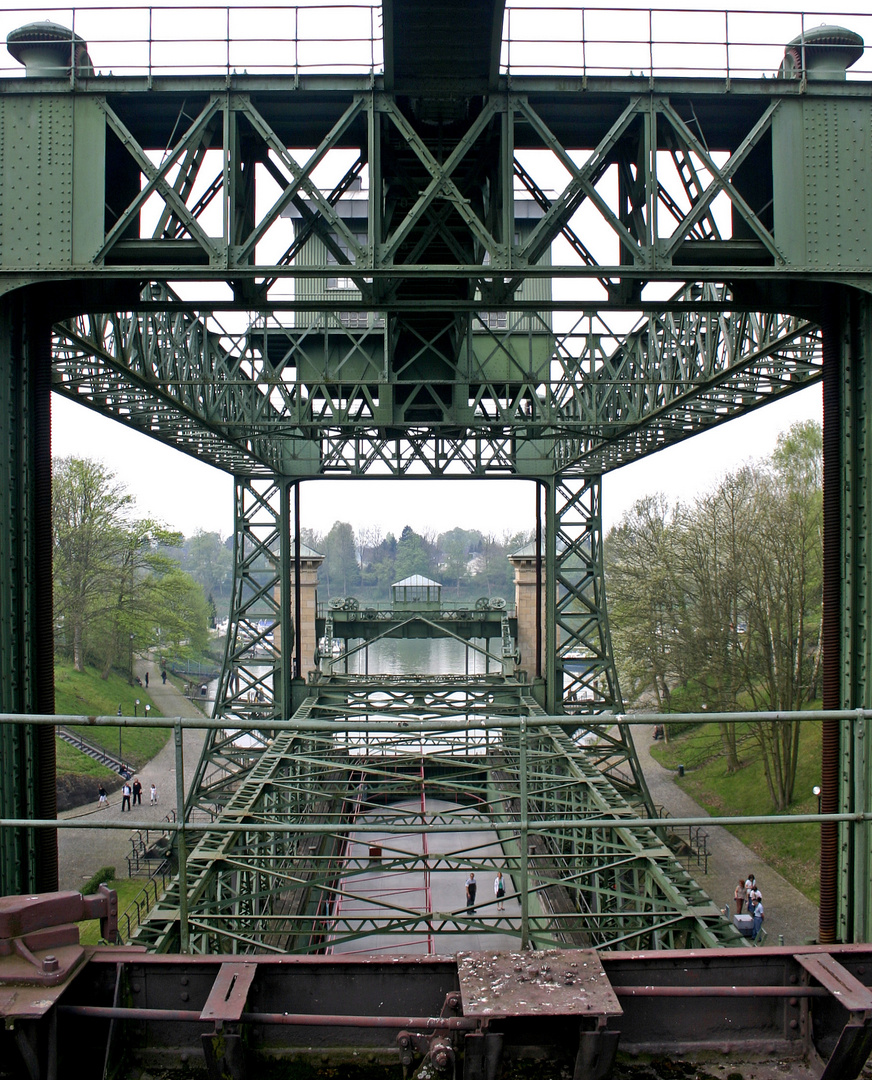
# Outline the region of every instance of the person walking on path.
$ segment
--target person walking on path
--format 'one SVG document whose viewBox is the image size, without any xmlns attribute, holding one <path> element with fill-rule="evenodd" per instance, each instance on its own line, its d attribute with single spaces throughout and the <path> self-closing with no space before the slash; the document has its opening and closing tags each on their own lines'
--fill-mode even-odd
<svg viewBox="0 0 872 1080">
<path fill-rule="evenodd" d="M 740 878 L 734 893 L 734 897 L 736 908 L 736 914 L 742 914 L 744 908 L 746 897 L 745 881 Z"/>
<path fill-rule="evenodd" d="M 165 668 L 161 670 L 161 676 L 163 685 L 165 685 L 167 680 L 167 672 Z"/>
<path fill-rule="evenodd" d="M 105 787 L 101 784 L 98 790 L 99 808 L 103 809 L 108 807 L 108 795 Z"/>
<path fill-rule="evenodd" d="M 132 786 L 132 799 L 133 805 L 141 805 L 142 790 L 142 786 L 138 778 L 134 778 Z"/>
<path fill-rule="evenodd" d="M 121 810 L 122 812 L 131 810 L 131 786 L 126 780 L 122 787 L 122 803 Z"/>
<path fill-rule="evenodd" d="M 471 871 L 465 883 L 466 891 L 466 895 L 467 913 L 472 914 L 474 909 L 477 890 L 477 884 L 474 873 Z"/>
<path fill-rule="evenodd" d="M 149 683 L 149 672 L 146 670 L 144 678 L 145 682 L 145 688 L 148 689 Z"/>
<path fill-rule="evenodd" d="M 150 787 L 150 804 L 153 806 L 157 804 L 158 800 L 156 786 L 153 782 Z"/>
<path fill-rule="evenodd" d="M 505 890 L 505 883 L 502 872 L 498 872 L 494 881 L 494 892 L 497 903 L 497 910 L 501 911 L 505 910 L 504 904 Z"/>
</svg>

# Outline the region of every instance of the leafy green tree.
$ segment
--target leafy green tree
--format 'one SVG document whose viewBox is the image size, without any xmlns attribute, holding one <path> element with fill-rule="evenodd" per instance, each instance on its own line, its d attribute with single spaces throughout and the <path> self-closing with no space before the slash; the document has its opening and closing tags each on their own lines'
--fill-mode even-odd
<svg viewBox="0 0 872 1080">
<path fill-rule="evenodd" d="M 374 579 L 380 593 L 386 599 L 389 595 L 390 585 L 399 578 L 396 572 L 396 562 L 398 542 L 393 533 L 389 533 L 378 545 L 373 552 L 370 567 L 370 578 Z"/>
<path fill-rule="evenodd" d="M 453 588 L 459 597 L 462 588 L 470 579 L 469 565 L 471 552 L 480 544 L 481 533 L 457 527 L 438 536 L 437 545 L 440 557 L 440 573 L 442 582 L 446 589 Z"/>
<path fill-rule="evenodd" d="M 821 431 L 816 424 L 795 425 L 780 439 L 769 468 L 760 478 L 753 533 L 755 557 L 749 563 L 748 629 L 746 654 L 749 671 L 749 694 L 756 707 L 768 711 L 796 710 L 815 696 L 820 654 L 820 632 L 822 609 L 822 552 Z M 798 720 L 774 720 L 755 723 L 752 734 L 760 751 L 770 797 L 776 810 L 785 810 L 792 800 L 797 767 L 801 725 Z"/>
<path fill-rule="evenodd" d="M 126 545 L 126 516 L 132 508 L 133 499 L 114 478 L 114 474 L 100 462 L 71 458 L 54 461 L 52 502 L 54 563 L 54 600 L 56 619 L 63 629 L 63 640 L 71 655 L 76 670 L 84 672 L 90 637 L 94 633 L 98 620 L 112 605 L 112 581 L 118 554 Z"/>
<path fill-rule="evenodd" d="M 182 537 L 151 520 L 136 518 L 134 499 L 115 479 L 115 475 L 100 462 L 66 457 L 53 463 L 53 524 L 55 609 L 60 629 L 58 646 L 69 651 L 76 669 L 82 672 L 88 662 L 97 664 L 105 678 L 113 667 L 128 669 L 133 650 L 140 654 L 162 640 L 203 641 L 206 631 L 206 605 L 201 590 L 165 552 L 180 545 Z M 178 629 L 180 612 L 187 611 L 188 619 L 183 632 Z"/>
<path fill-rule="evenodd" d="M 696 685 L 701 706 L 726 713 L 751 706 L 761 711 L 796 710 L 815 697 L 820 657 L 821 582 L 821 432 L 815 423 L 796 425 L 781 437 L 770 459 L 726 475 L 716 487 L 667 519 L 662 496 L 640 501 L 606 540 L 610 617 L 621 675 L 638 691 L 653 690 L 663 709 L 681 686 L 683 707 L 695 707 L 686 689 Z M 748 742 L 760 752 L 770 798 L 776 810 L 786 810 L 793 796 L 801 725 L 793 720 L 760 721 L 753 725 Z M 718 726 L 728 771 L 739 767 L 740 747 L 735 725 L 724 721 Z"/>
<path fill-rule="evenodd" d="M 185 539 L 178 553 L 178 559 L 183 570 L 201 585 L 205 594 L 212 597 L 216 608 L 216 619 L 219 607 L 225 614 L 228 609 L 232 590 L 233 574 L 233 558 L 232 547 L 218 532 L 198 530 L 191 536 Z M 170 552 L 174 557 L 176 552 Z"/>
<path fill-rule="evenodd" d="M 396 576 L 395 580 L 401 580 L 414 575 L 432 576 L 431 556 L 424 539 L 408 525 L 404 528 L 397 545 L 394 568 Z"/>
<path fill-rule="evenodd" d="M 613 601 L 610 607 L 610 627 L 627 698 L 633 701 L 653 692 L 659 709 L 667 710 L 677 674 L 675 653 L 676 635 L 684 620 L 683 591 L 677 578 L 676 553 L 677 530 L 674 526 L 674 510 L 661 493 L 639 499 L 609 535 L 606 544 L 606 572 Z"/>
<path fill-rule="evenodd" d="M 325 562 L 324 567 L 328 591 L 332 594 L 348 595 L 360 582 L 360 569 L 357 559 L 357 551 L 354 533 L 350 524 L 343 522 L 335 522 L 324 541 Z"/>
</svg>

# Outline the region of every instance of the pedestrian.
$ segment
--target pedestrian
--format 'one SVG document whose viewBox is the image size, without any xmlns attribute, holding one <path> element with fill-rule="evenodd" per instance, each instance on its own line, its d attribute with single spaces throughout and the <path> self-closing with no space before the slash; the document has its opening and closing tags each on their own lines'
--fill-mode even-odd
<svg viewBox="0 0 872 1080">
<path fill-rule="evenodd" d="M 477 890 L 477 884 L 474 873 L 470 872 L 468 877 L 465 881 L 467 912 L 472 914 L 474 909 Z"/>
<path fill-rule="evenodd" d="M 145 688 L 147 689 L 149 685 L 149 673 L 147 670 L 145 673 Z"/>
<path fill-rule="evenodd" d="M 764 908 L 762 900 L 762 896 L 760 896 L 755 905 L 753 912 L 752 935 L 752 940 L 756 940 L 762 929 L 764 918 Z"/>
<path fill-rule="evenodd" d="M 166 669 L 162 669 L 161 673 L 162 683 L 166 685 L 167 677 L 167 673 Z"/>
<path fill-rule="evenodd" d="M 141 805 L 142 786 L 138 778 L 134 778 L 132 786 L 133 805 Z"/>
<path fill-rule="evenodd" d="M 121 811 L 123 812 L 126 810 L 130 811 L 131 807 L 131 788 L 126 779 L 122 787 L 122 802 Z"/>
<path fill-rule="evenodd" d="M 99 808 L 104 808 L 108 807 L 108 794 L 104 786 L 101 784 L 98 790 Z"/>
<path fill-rule="evenodd" d="M 494 880 L 494 892 L 497 903 L 497 910 L 505 910 L 504 906 L 505 888 L 505 881 L 500 870 Z"/>
<path fill-rule="evenodd" d="M 747 893 L 746 895 L 745 883 L 743 879 L 739 879 L 734 894 L 734 898 L 736 906 L 736 914 L 742 914 L 745 904 Z"/>
<path fill-rule="evenodd" d="M 749 874 L 744 882 L 748 914 L 752 914 L 752 909 L 750 901 L 750 894 L 756 887 L 756 880 L 754 874 Z"/>
<path fill-rule="evenodd" d="M 152 806 L 156 805 L 158 801 L 156 786 L 153 782 L 150 787 L 150 802 Z"/>
</svg>

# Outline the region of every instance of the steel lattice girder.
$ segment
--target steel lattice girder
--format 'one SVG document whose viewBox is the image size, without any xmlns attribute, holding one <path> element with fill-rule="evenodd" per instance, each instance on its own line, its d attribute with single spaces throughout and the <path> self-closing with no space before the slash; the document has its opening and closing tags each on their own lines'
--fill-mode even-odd
<svg viewBox="0 0 872 1080">
<path fill-rule="evenodd" d="M 464 683 L 421 680 L 391 701 L 385 693 L 366 706 L 352 680 L 324 679 L 290 723 L 277 723 L 272 742 L 222 807 L 222 823 L 239 822 L 238 831 L 205 832 L 179 872 L 186 889 L 187 927 L 180 927 L 178 879 L 151 914 L 136 939 L 162 952 L 181 945 L 195 952 L 306 951 L 343 947 L 374 935 L 435 934 L 468 933 L 471 920 L 461 911 L 435 913 L 391 896 L 379 900 L 379 890 L 370 883 L 367 897 L 374 911 L 343 914 L 342 901 L 359 897 L 354 882 L 373 871 L 368 859 L 354 854 L 351 836 L 391 834 L 382 844 L 380 870 L 388 876 L 406 873 L 455 874 L 468 868 L 487 870 L 494 863 L 493 840 L 481 839 L 482 828 L 498 831 L 501 859 L 515 879 L 523 903 L 521 920 L 485 910 L 475 914 L 475 930 L 510 935 L 543 947 L 567 941 L 603 947 L 714 945 L 733 940 L 735 932 L 651 830 L 631 824 L 636 814 L 598 765 L 599 752 L 582 749 L 551 721 L 536 719 L 537 708 L 522 683 L 481 677 Z M 456 847 L 432 856 L 404 849 L 399 838 L 422 830 L 457 834 Z M 422 819 L 421 806 L 391 809 L 400 799 L 425 795 L 449 800 L 457 809 L 441 809 Z M 455 713 L 440 720 L 419 701 L 429 694 Z M 590 827 L 590 818 L 625 817 L 628 826 L 615 829 Z M 500 712 L 487 712 L 487 696 L 500 699 Z M 500 726 L 526 715 L 529 721 L 508 728 Z"/>
<path fill-rule="evenodd" d="M 209 730 L 192 786 L 191 807 L 210 812 L 227 800 L 270 739 L 273 725 L 288 712 L 289 689 L 284 686 L 282 655 L 282 601 L 288 591 L 282 577 L 282 533 L 286 536 L 289 525 L 278 485 L 272 480 L 251 479 L 237 482 L 235 492 L 234 577 L 224 661 L 216 694 L 215 717 L 227 719 L 228 730 Z M 264 721 L 263 733 L 252 732 L 242 747 L 232 733 L 234 719 Z"/>
<path fill-rule="evenodd" d="M 634 80 L 556 80 L 515 77 L 510 90 L 492 93 L 435 135 L 397 98 L 356 78 L 262 83 L 235 75 L 232 90 L 214 78 L 162 80 L 160 90 L 142 94 L 139 80 L 83 81 L 76 86 L 76 121 L 92 159 L 77 162 L 87 183 L 77 207 L 84 232 L 94 244 L 81 265 L 117 278 L 143 279 L 169 264 L 178 278 L 233 281 L 240 301 L 256 308 L 270 301 L 262 286 L 285 277 L 328 277 L 337 265 L 303 265 L 269 254 L 282 249 L 282 214 L 292 205 L 358 285 L 362 300 L 391 298 L 395 281 L 469 279 L 489 308 L 509 306 L 520 280 L 532 276 L 590 278 L 603 284 L 588 300 L 617 298 L 622 282 L 717 279 L 726 265 L 733 280 L 791 273 L 869 273 L 860 245 L 844 235 L 834 249 L 800 250 L 792 237 L 808 223 L 795 221 L 794 188 L 781 173 L 791 166 L 775 153 L 798 125 L 841 125 L 848 138 L 868 124 L 868 89 L 864 84 L 799 86 L 795 80 L 732 80 L 726 97 L 722 83 L 696 79 L 657 80 L 641 95 Z M 362 245 L 336 210 L 337 186 L 320 187 L 315 169 L 340 148 L 367 162 L 370 191 L 380 194 L 367 208 L 368 238 Z M 14 138 L 32 99 L 67 121 L 70 99 L 26 85 L 26 80 L 4 80 L 4 126 Z M 26 276 L 42 273 L 41 230 L 61 225 L 47 219 L 5 269 Z M 530 235 L 515 243 L 511 227 L 516 197 L 537 200 L 543 213 Z M 567 259 L 545 268 L 537 260 L 561 237 L 569 241 Z M 416 190 L 395 200 L 393 183 L 414 177 Z M 718 199 L 732 223 L 729 239 L 718 225 Z M 863 174 L 849 172 L 835 183 L 865 184 Z M 445 258 L 430 259 L 437 236 L 446 244 Z M 209 219 L 215 203 L 227 209 L 218 225 Z M 106 189 L 111 213 L 91 200 Z M 106 168 L 120 180 L 109 188 L 103 183 Z M 592 228 L 605 238 L 595 244 L 588 236 Z M 542 170 L 531 153 L 549 164 Z"/>
<path fill-rule="evenodd" d="M 303 359 L 310 370 L 323 366 L 325 351 L 317 326 L 298 333 L 274 324 L 271 337 L 288 340 L 280 362 L 256 349 L 253 328 L 231 333 L 214 318 L 190 311 L 160 309 L 133 315 L 84 316 L 55 328 L 54 389 L 236 475 L 386 472 L 392 475 L 437 475 L 460 468 L 473 475 L 551 471 L 596 473 L 612 469 L 816 381 L 820 376 L 819 332 L 812 324 L 792 316 L 758 315 L 706 309 L 730 304 L 724 287 L 704 286 L 683 291 L 681 306 L 697 297 L 702 309 L 647 317 L 623 333 L 603 316 L 579 318 L 567 332 L 555 334 L 551 369 L 532 383 L 520 367 L 513 379 L 498 386 L 473 370 L 463 388 L 470 405 L 460 417 L 445 403 L 441 419 L 425 425 L 392 412 L 390 437 L 385 433 L 378 398 L 391 393 L 382 333 L 341 331 L 349 361 L 373 366 L 362 382 L 308 381 L 299 375 Z M 514 320 L 501 333 L 486 330 L 493 352 L 517 364 Z M 144 292 L 151 304 L 179 305 L 172 291 L 156 284 Z"/>
</svg>

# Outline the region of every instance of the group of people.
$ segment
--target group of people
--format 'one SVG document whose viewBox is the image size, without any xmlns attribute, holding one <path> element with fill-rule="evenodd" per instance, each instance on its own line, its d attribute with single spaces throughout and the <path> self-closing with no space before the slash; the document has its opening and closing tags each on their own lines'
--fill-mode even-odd
<svg viewBox="0 0 872 1080">
<path fill-rule="evenodd" d="M 757 884 L 754 874 L 749 874 L 746 879 L 740 879 L 734 892 L 734 899 L 736 907 L 736 914 L 749 914 L 752 918 L 752 937 L 756 938 L 762 928 L 764 919 L 764 910 L 762 894 Z"/>
<path fill-rule="evenodd" d="M 122 812 L 132 810 L 132 805 L 141 805 L 143 787 L 137 776 L 131 781 L 126 777 L 121 789 L 122 801 L 121 808 Z M 98 791 L 98 802 L 99 808 L 108 808 L 108 793 L 104 785 L 100 784 Z M 158 799 L 156 786 L 154 782 L 150 786 L 150 805 L 154 806 L 158 803 Z"/>
<path fill-rule="evenodd" d="M 474 872 L 470 872 L 465 882 L 467 911 L 470 915 L 474 911 L 478 884 L 475 878 Z M 498 911 L 505 911 L 505 906 L 504 901 L 506 890 L 505 880 L 501 871 L 496 874 L 493 884 L 493 889 Z"/>
</svg>

